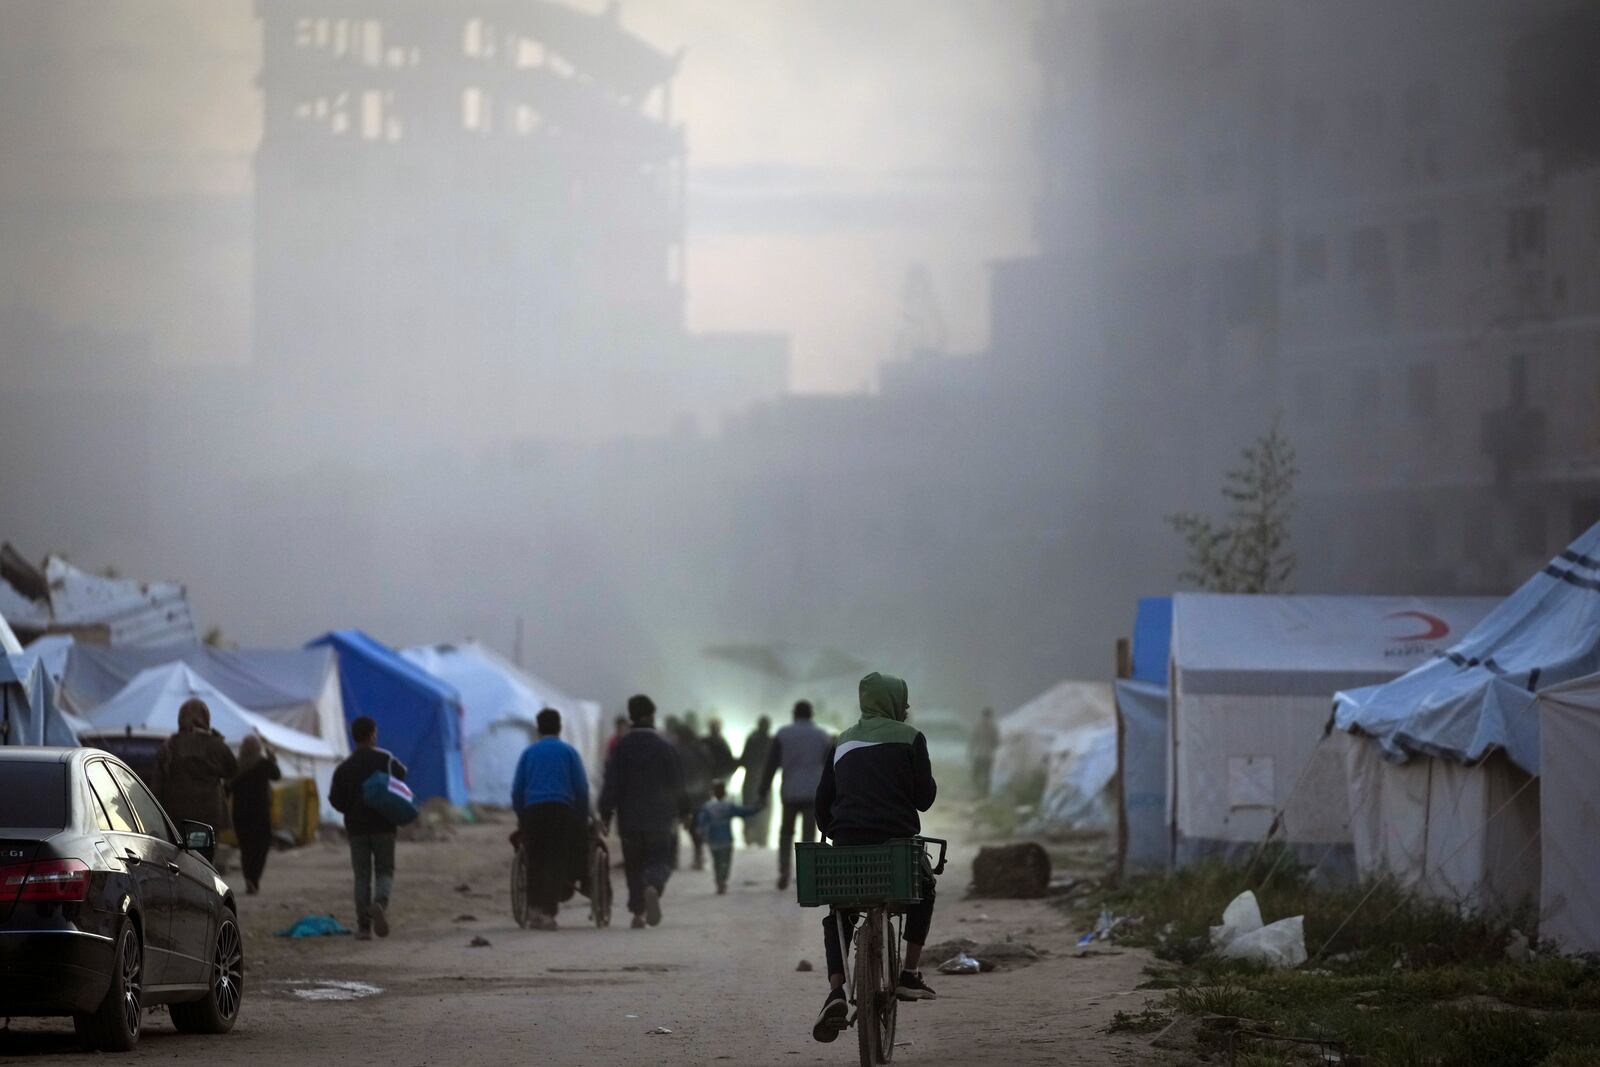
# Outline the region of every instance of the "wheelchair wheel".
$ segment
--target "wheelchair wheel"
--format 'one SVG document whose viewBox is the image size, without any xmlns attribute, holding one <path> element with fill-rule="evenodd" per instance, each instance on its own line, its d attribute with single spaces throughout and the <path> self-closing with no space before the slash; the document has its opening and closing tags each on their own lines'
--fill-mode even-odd
<svg viewBox="0 0 1600 1067">
<path fill-rule="evenodd" d="M 519 845 L 516 851 L 511 874 L 511 904 L 513 917 L 520 927 L 527 928 L 530 917 L 528 909 L 527 888 L 527 857 L 524 847 Z"/>
<path fill-rule="evenodd" d="M 609 853 L 603 843 L 597 841 L 591 846 L 589 875 L 590 881 L 590 905 L 591 917 L 597 929 L 609 926 L 611 918 L 612 904 Z"/>
</svg>

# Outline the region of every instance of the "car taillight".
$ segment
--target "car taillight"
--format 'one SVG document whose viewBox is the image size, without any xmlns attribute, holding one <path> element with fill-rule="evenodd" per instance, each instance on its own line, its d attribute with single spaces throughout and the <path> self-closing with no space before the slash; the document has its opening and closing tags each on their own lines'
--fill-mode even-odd
<svg viewBox="0 0 1600 1067">
<path fill-rule="evenodd" d="M 37 861 L 27 866 L 19 865 L 0 869 L 0 900 L 13 899 L 18 902 L 60 903 L 86 900 L 89 883 L 89 868 L 84 862 L 74 859 Z"/>
</svg>

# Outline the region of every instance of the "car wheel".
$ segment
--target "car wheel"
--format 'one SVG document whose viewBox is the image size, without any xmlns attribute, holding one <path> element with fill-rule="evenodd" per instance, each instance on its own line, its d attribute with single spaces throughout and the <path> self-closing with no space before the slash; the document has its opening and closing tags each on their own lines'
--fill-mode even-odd
<svg viewBox="0 0 1600 1067">
<path fill-rule="evenodd" d="M 143 961 L 142 946 L 138 932 L 132 922 L 124 921 L 118 934 L 112 965 L 111 983 L 102 1002 L 93 1012 L 74 1016 L 75 1028 L 81 1041 L 88 1049 L 110 1052 L 125 1052 L 134 1048 L 139 1039 L 144 1008 L 143 997 Z"/>
<path fill-rule="evenodd" d="M 212 955 L 210 979 L 206 994 L 195 1001 L 171 1005 L 170 1014 L 175 1028 L 181 1032 L 219 1034 L 228 1032 L 233 1027 L 242 1004 L 243 986 L 243 948 L 242 937 L 235 917 L 231 911 L 224 911 L 217 931 Z"/>
</svg>

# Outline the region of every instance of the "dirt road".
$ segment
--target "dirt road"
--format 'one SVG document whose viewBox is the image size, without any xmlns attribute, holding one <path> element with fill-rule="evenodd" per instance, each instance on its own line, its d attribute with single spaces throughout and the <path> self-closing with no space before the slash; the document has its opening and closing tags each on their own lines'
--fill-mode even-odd
<svg viewBox="0 0 1600 1067">
<path fill-rule="evenodd" d="M 588 926 L 582 899 L 574 899 L 556 932 L 521 931 L 509 917 L 507 822 L 455 828 L 453 840 L 400 845 L 391 938 L 362 944 L 348 937 L 290 941 L 271 934 L 304 914 L 332 912 L 352 926 L 348 860 L 342 845 L 327 843 L 271 856 L 262 895 L 241 898 L 247 941 L 247 992 L 242 1018 L 232 1034 L 219 1038 L 178 1036 L 163 1013 L 155 1012 L 133 1061 L 194 1061 L 217 1065 L 334 1064 L 436 1065 L 585 1064 L 842 1064 L 855 1062 L 854 1032 L 827 1046 L 812 1041 L 809 1028 L 825 987 L 817 910 L 800 910 L 789 892 L 775 892 L 772 850 L 740 851 L 729 895 L 716 897 L 709 872 L 679 871 L 668 888 L 662 927 L 630 931 L 621 903 L 621 870 L 615 871 L 619 924 L 602 931 Z M 957 853 L 942 884 L 932 937 L 1003 941 L 1008 933 L 1049 953 L 1041 963 L 967 978 L 929 974 L 940 1000 L 902 1007 L 897 1063 L 920 1065 L 1025 1064 L 1136 1065 L 1151 1062 L 1147 1039 L 1103 1033 L 1114 1011 L 1142 1007 L 1145 994 L 1134 992 L 1146 956 L 1136 951 L 1077 958 L 1064 916 L 1043 902 L 961 901 L 971 855 Z M 0 1039 L 0 1056 L 38 1056 L 53 1063 L 107 1062 L 77 1053 L 67 1020 L 16 1020 Z M 818 966 L 813 974 L 795 971 L 801 958 Z M 489 947 L 468 947 L 474 936 L 488 939 Z"/>
</svg>

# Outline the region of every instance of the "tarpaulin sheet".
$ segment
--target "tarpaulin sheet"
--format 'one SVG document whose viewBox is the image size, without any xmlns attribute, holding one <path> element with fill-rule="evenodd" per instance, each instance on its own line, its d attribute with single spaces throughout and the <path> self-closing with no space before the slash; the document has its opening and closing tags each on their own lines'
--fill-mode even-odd
<svg viewBox="0 0 1600 1067">
<path fill-rule="evenodd" d="M 1164 867 L 1170 859 L 1170 842 L 1166 819 L 1167 768 L 1168 692 L 1165 684 L 1155 685 L 1136 680 L 1122 680 L 1115 683 L 1116 708 L 1120 723 L 1121 749 L 1121 802 L 1127 835 L 1124 861 L 1128 870 L 1143 870 Z"/>
<path fill-rule="evenodd" d="M 521 669 L 477 641 L 405 648 L 401 655 L 455 688 L 462 698 L 463 745 L 471 799 L 477 803 L 505 807 L 511 804 L 511 784 L 523 749 L 535 739 L 534 724 L 538 712 L 547 706 L 562 713 L 562 737 L 582 755 L 592 785 L 602 780 L 604 743 L 601 707 L 595 702 L 576 699 L 554 686 Z"/>
<path fill-rule="evenodd" d="M 1460 640 L 1404 676 L 1384 685 L 1340 692 L 1336 697 L 1334 721 L 1337 728 L 1375 738 L 1390 758 L 1402 760 L 1416 753 L 1471 763 L 1500 748 L 1525 772 L 1539 774 L 1540 749 L 1538 717 L 1534 712 L 1533 694 L 1550 686 L 1600 671 L 1600 525 L 1593 527 L 1487 615 Z"/>
<path fill-rule="evenodd" d="M 1038 814 L 1039 824 L 1063 827 L 1110 827 L 1113 818 L 1107 789 L 1116 771 L 1115 717 L 1110 687 L 1104 683 L 1063 682 L 999 719 L 1001 741 L 994 764 L 993 781 L 995 793 L 1003 793 L 1012 783 L 1042 773 L 1045 781 Z"/>
<path fill-rule="evenodd" d="M 1173 608 L 1171 597 L 1148 597 L 1139 599 L 1132 637 L 1133 678 L 1138 681 L 1160 686 L 1165 690 L 1168 683 Z"/>
<path fill-rule="evenodd" d="M 344 710 L 348 722 L 367 715 L 379 725 L 379 745 L 394 753 L 408 768 L 407 782 L 419 803 L 438 796 L 457 806 L 470 801 L 464 771 L 461 734 L 462 705 L 456 689 L 359 630 L 331 631 L 307 647 L 332 647 L 338 655 Z"/>
</svg>

